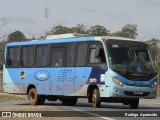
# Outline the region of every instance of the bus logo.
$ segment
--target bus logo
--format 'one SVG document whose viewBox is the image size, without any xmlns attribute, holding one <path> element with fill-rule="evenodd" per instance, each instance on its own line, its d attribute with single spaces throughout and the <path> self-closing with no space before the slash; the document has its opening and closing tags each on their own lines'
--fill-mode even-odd
<svg viewBox="0 0 160 120">
<path fill-rule="evenodd" d="M 43 71 L 40 71 L 36 72 L 35 77 L 37 80 L 43 81 L 48 79 L 50 75 L 47 71 L 41 70 Z"/>
<path fill-rule="evenodd" d="M 20 75 L 21 80 L 23 80 L 25 77 L 25 73 L 26 72 L 22 71 L 21 70 Z"/>
</svg>

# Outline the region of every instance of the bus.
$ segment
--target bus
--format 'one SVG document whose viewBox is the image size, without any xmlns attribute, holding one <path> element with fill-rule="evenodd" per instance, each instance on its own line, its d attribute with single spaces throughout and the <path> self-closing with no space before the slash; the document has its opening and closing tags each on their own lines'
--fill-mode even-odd
<svg viewBox="0 0 160 120">
<path fill-rule="evenodd" d="M 60 100 L 62 104 L 71 106 L 77 103 L 78 98 L 87 98 L 88 103 L 92 103 L 93 107 L 101 107 L 101 102 L 114 102 L 121 103 L 124 105 L 129 105 L 131 109 L 136 109 L 139 105 L 139 99 L 143 98 L 146 99 L 154 99 L 157 95 L 157 85 L 158 79 L 153 60 L 149 51 L 148 45 L 144 42 L 138 40 L 121 37 L 107 36 L 83 36 L 71 34 L 66 35 L 57 35 L 49 37 L 45 40 L 36 40 L 21 42 L 14 42 L 6 44 L 4 56 L 3 85 L 5 92 L 12 94 L 27 95 L 28 102 L 32 105 L 40 105 L 44 104 L 45 100 L 52 101 Z"/>
</svg>

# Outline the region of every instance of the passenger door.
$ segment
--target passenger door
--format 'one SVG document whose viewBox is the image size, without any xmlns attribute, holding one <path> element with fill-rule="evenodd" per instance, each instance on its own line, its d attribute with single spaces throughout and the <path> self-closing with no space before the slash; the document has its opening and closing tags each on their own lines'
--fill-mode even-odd
<svg viewBox="0 0 160 120">
<path fill-rule="evenodd" d="M 66 60 L 67 50 L 67 46 L 64 44 L 55 44 L 51 46 L 51 95 L 64 95 L 64 82 L 66 78 L 66 73 L 65 68 Z"/>
<path fill-rule="evenodd" d="M 88 77 L 87 79 L 86 76 L 86 71 L 87 67 L 86 66 L 87 54 L 87 50 L 88 44 L 84 42 L 80 43 L 77 44 L 76 60 L 76 64 L 75 79 L 75 96 L 86 96 L 86 91 L 83 91 L 83 88 L 84 86 L 87 82 Z"/>
<path fill-rule="evenodd" d="M 75 62 L 76 48 L 76 44 L 74 43 L 69 43 L 68 45 L 68 49 L 67 60 L 66 58 L 67 62 L 67 66 L 65 68 L 66 80 L 65 78 L 64 85 L 64 95 L 67 96 L 74 96 L 75 84 Z"/>
</svg>

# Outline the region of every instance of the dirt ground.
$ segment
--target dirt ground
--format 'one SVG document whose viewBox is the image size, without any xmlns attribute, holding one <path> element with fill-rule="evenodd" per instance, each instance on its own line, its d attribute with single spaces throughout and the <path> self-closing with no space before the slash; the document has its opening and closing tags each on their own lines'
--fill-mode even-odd
<svg viewBox="0 0 160 120">
<path fill-rule="evenodd" d="M 18 100 L 23 100 L 25 99 L 20 96 L 16 95 L 15 95 L 4 93 L 0 93 L 0 103 L 10 101 L 18 101 L 16 100 L 20 101 Z"/>
</svg>

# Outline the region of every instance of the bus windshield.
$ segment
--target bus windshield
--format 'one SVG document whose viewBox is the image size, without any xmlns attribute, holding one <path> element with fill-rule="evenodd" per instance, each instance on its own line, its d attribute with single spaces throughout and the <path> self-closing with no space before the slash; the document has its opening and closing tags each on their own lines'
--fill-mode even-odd
<svg viewBox="0 0 160 120">
<path fill-rule="evenodd" d="M 126 43 L 122 41 L 121 43 L 119 42 L 109 43 L 107 44 L 107 48 L 110 67 L 112 70 L 117 72 L 120 73 L 131 74 L 129 73 L 146 74 L 150 74 L 155 73 L 155 71 L 153 63 L 151 59 L 150 54 L 148 48 L 145 44 L 134 44 L 127 42 Z"/>
</svg>

